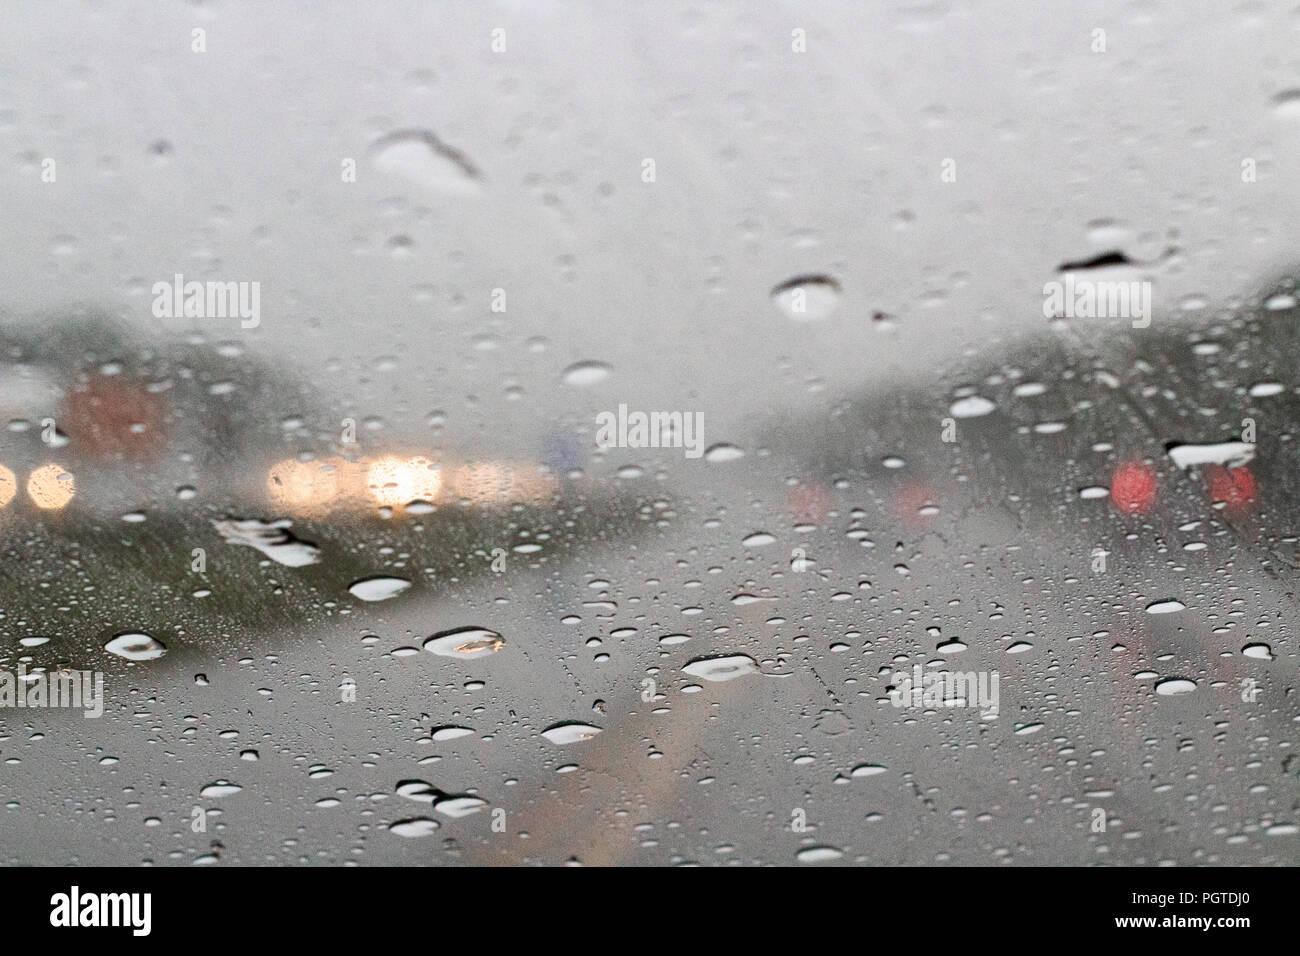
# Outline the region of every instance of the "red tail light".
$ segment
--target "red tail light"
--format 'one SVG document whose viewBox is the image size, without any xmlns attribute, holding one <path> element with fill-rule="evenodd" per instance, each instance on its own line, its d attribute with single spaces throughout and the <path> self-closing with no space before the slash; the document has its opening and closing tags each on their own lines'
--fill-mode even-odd
<svg viewBox="0 0 1300 956">
<path fill-rule="evenodd" d="M 1156 501 L 1159 481 L 1154 468 L 1146 463 L 1130 462 L 1121 465 L 1117 468 L 1112 478 L 1110 490 L 1112 502 L 1120 511 L 1129 514 L 1141 514 L 1147 512 Z"/>
</svg>

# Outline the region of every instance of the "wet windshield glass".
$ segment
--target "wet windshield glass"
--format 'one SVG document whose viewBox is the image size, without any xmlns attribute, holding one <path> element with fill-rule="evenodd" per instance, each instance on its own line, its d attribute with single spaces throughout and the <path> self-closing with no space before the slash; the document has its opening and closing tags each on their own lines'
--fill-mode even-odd
<svg viewBox="0 0 1300 956">
<path fill-rule="evenodd" d="M 5 763 L 5 863 L 1168 864 L 1296 861 L 1297 322 L 1300 102 L 1294 13 L 1262 5 L 1058 5 L 898 3 L 584 5 L 319 3 L 308 23 L 288 4 L 202 3 L 139 7 L 15 2 L 0 33 L 0 263 L 0 753 Z"/>
</svg>

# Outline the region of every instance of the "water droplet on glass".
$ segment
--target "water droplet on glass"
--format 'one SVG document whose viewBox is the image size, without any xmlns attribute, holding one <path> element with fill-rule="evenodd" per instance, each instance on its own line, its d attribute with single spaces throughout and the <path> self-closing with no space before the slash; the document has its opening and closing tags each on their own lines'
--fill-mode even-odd
<svg viewBox="0 0 1300 956">
<path fill-rule="evenodd" d="M 221 798 L 231 796 L 242 791 L 242 787 L 227 780 L 220 779 L 204 787 L 200 791 L 200 796 L 206 798 Z"/>
<path fill-rule="evenodd" d="M 588 740 L 601 733 L 601 728 L 578 722 L 565 722 L 555 724 L 543 731 L 541 735 L 551 743 L 559 745 L 565 745 Z"/>
<path fill-rule="evenodd" d="M 997 408 L 996 404 L 990 400 L 978 395 L 971 395 L 956 400 L 950 405 L 949 412 L 955 418 L 964 418 L 981 417 L 989 414 Z"/>
<path fill-rule="evenodd" d="M 850 772 L 850 777 L 859 779 L 881 775 L 887 772 L 887 767 L 877 764 L 861 764 L 853 768 Z"/>
<path fill-rule="evenodd" d="M 704 460 L 713 463 L 723 463 L 741 459 L 744 455 L 743 450 L 733 445 L 725 443 L 720 443 L 709 447 L 704 454 Z"/>
<path fill-rule="evenodd" d="M 432 193 L 447 195 L 472 195 L 480 192 L 482 177 L 476 168 L 462 152 L 447 145 L 429 130 L 401 130 L 389 134 L 376 141 L 370 148 L 371 163 L 379 170 L 399 176 Z"/>
<path fill-rule="evenodd" d="M 451 818 L 459 818 L 470 815 L 487 805 L 487 801 L 477 797 L 465 795 L 467 796 L 449 796 L 438 800 L 434 805 L 435 811 Z"/>
<path fill-rule="evenodd" d="M 794 277 L 774 287 L 770 294 L 775 305 L 784 315 L 795 321 L 813 321 L 823 319 L 833 312 L 839 304 L 842 294 L 839 282 L 831 277 L 819 274 L 808 274 Z"/>
<path fill-rule="evenodd" d="M 796 858 L 798 862 L 806 864 L 813 864 L 834 861 L 843 857 L 843 851 L 829 846 L 816 846 L 803 849 L 798 852 Z"/>
<path fill-rule="evenodd" d="M 566 385 L 574 387 L 588 387 L 605 380 L 612 373 L 612 367 L 605 363 L 597 361 L 580 361 L 566 368 L 562 374 L 562 382 Z"/>
<path fill-rule="evenodd" d="M 1156 693 L 1161 696 L 1174 696 L 1189 693 L 1195 690 L 1196 686 L 1193 681 L 1182 678 L 1170 678 L 1159 681 L 1155 686 Z"/>
<path fill-rule="evenodd" d="M 427 782 L 422 780 L 405 780 L 398 783 L 396 790 L 398 796 L 418 802 L 432 804 L 442 794 L 437 789 Z"/>
<path fill-rule="evenodd" d="M 696 658 L 683 667 L 683 671 L 693 677 L 714 682 L 723 682 L 759 672 L 756 661 L 747 655 L 737 654 Z"/>
<path fill-rule="evenodd" d="M 500 634 L 484 628 L 471 626 L 440 632 L 427 639 L 423 645 L 424 650 L 440 656 L 463 658 L 467 659 L 489 655 L 501 649 L 506 643 Z"/>
<path fill-rule="evenodd" d="M 375 576 L 357 580 L 348 587 L 349 592 L 359 599 L 369 602 L 376 602 L 386 600 L 395 597 L 411 587 L 411 582 L 401 578 L 385 576 Z"/>
<path fill-rule="evenodd" d="M 1247 464 L 1254 459 L 1256 450 L 1254 444 L 1245 442 L 1226 442 L 1206 444 L 1175 444 L 1168 447 L 1167 451 L 1176 466 L 1185 470 L 1195 466 L 1213 464 L 1234 468 Z"/>
<path fill-rule="evenodd" d="M 1274 114 L 1280 118 L 1291 120 L 1300 119 L 1300 90 L 1292 89 L 1280 92 L 1271 98 Z"/>
<path fill-rule="evenodd" d="M 1175 599 L 1169 599 L 1154 602 L 1148 605 L 1145 610 L 1150 614 L 1166 614 L 1173 613 L 1184 610 L 1187 606 Z"/>
<path fill-rule="evenodd" d="M 412 818 L 393 822 L 388 829 L 395 835 L 406 838 L 419 838 L 431 836 L 439 826 L 438 821 L 428 818 Z"/>
<path fill-rule="evenodd" d="M 472 735 L 474 731 L 468 727 L 448 725 L 434 729 L 431 735 L 432 740 L 438 742 L 453 740 Z"/>
<path fill-rule="evenodd" d="M 227 543 L 254 548 L 272 560 L 289 567 L 299 567 L 314 564 L 320 560 L 320 550 L 316 545 L 297 539 L 286 530 L 293 523 L 289 520 L 265 521 L 258 519 L 227 519 L 212 521 L 213 526 Z"/>
<path fill-rule="evenodd" d="M 159 658 L 166 652 L 165 645 L 144 632 L 124 632 L 113 637 L 105 646 L 105 650 L 118 656 L 133 661 L 145 661 Z"/>
</svg>

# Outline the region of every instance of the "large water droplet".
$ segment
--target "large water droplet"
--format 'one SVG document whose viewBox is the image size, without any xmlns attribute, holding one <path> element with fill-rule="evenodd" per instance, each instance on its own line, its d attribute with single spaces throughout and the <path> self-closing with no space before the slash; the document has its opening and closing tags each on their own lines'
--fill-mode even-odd
<svg viewBox="0 0 1300 956">
<path fill-rule="evenodd" d="M 1300 90 L 1290 89 L 1277 93 L 1271 100 L 1274 113 L 1280 118 L 1291 120 L 1300 119 Z"/>
<path fill-rule="evenodd" d="M 818 274 L 808 274 L 794 277 L 774 287 L 770 293 L 773 301 L 780 311 L 793 321 L 813 321 L 823 319 L 836 309 L 841 299 L 841 288 L 839 282 L 830 276 Z"/>
<path fill-rule="evenodd" d="M 704 454 L 704 460 L 713 463 L 723 463 L 741 459 L 744 455 L 743 450 L 734 445 L 724 443 L 720 443 L 709 447 Z"/>
<path fill-rule="evenodd" d="M 1226 442 L 1205 444 L 1176 444 L 1168 446 L 1167 451 L 1176 466 L 1183 470 L 1199 465 L 1214 464 L 1235 468 L 1245 465 L 1254 459 L 1256 451 L 1255 444 L 1244 442 Z"/>
<path fill-rule="evenodd" d="M 377 169 L 399 176 L 430 192 L 446 195 L 472 195 L 481 191 L 481 174 L 463 153 L 443 143 L 433 132 L 426 130 L 401 130 L 384 136 L 372 145 L 370 152 L 372 162 Z"/>
<path fill-rule="evenodd" d="M 213 526 L 227 543 L 254 548 L 272 560 L 289 567 L 299 567 L 317 563 L 320 559 L 320 550 L 316 545 L 297 539 L 286 530 L 293 523 L 287 519 L 276 521 L 263 521 L 259 519 L 212 520 Z"/>
<path fill-rule="evenodd" d="M 996 404 L 990 400 L 978 395 L 971 395 L 956 400 L 950 406 L 949 412 L 955 418 L 968 418 L 985 416 L 996 409 Z"/>
<path fill-rule="evenodd" d="M 419 838 L 431 836 L 440 825 L 436 820 L 421 817 L 402 820 L 392 823 L 389 827 L 390 832 L 398 836 L 406 838 Z"/>
<path fill-rule="evenodd" d="M 454 657 L 468 659 L 487 655 L 497 652 L 506 643 L 500 634 L 484 628 L 471 626 L 440 632 L 427 639 L 423 645 L 423 649 L 439 656 Z"/>
<path fill-rule="evenodd" d="M 602 732 L 601 728 L 578 722 L 563 722 L 551 726 L 542 732 L 542 736 L 553 744 L 565 745 L 588 740 Z"/>
<path fill-rule="evenodd" d="M 231 796 L 242 791 L 242 787 L 224 779 L 220 779 L 204 787 L 200 791 L 200 796 L 206 798 L 221 798 Z"/>
<path fill-rule="evenodd" d="M 376 602 L 386 600 L 395 597 L 411 587 L 411 582 L 405 579 L 386 576 L 373 576 L 356 581 L 349 586 L 348 591 L 359 599 L 369 602 Z"/>
<path fill-rule="evenodd" d="M 1174 696 L 1189 693 L 1195 690 L 1196 686 L 1193 681 L 1182 678 L 1170 678 L 1159 681 L 1155 686 L 1156 693 L 1161 696 Z"/>
<path fill-rule="evenodd" d="M 1178 612 L 1183 610 L 1187 607 L 1183 603 L 1175 599 L 1169 599 L 1154 602 L 1147 606 L 1145 610 L 1150 614 L 1165 614 Z"/>
<path fill-rule="evenodd" d="M 796 858 L 798 862 L 806 864 L 813 864 L 833 861 L 842 858 L 844 854 L 842 850 L 828 846 L 814 846 L 800 850 L 797 854 Z"/>
<path fill-rule="evenodd" d="M 727 681 L 758 672 L 757 661 L 745 654 L 736 654 L 696 658 L 685 665 L 682 670 L 691 676 L 714 682 Z"/>
<path fill-rule="evenodd" d="M 424 780 L 407 780 L 399 782 L 396 788 L 397 795 L 418 802 L 431 804 L 443 794 L 433 786 Z"/>
<path fill-rule="evenodd" d="M 457 739 L 471 735 L 475 732 L 471 728 L 460 726 L 449 725 L 434 729 L 431 735 L 431 739 L 436 742 L 443 742 Z"/>
<path fill-rule="evenodd" d="M 853 768 L 850 773 L 850 778 L 865 778 L 880 775 L 887 772 L 887 767 L 877 764 L 862 764 Z"/>
<path fill-rule="evenodd" d="M 438 800 L 434 805 L 435 811 L 451 818 L 458 818 L 470 815 L 487 805 L 487 801 L 480 798 L 468 795 L 448 796 Z"/>
<path fill-rule="evenodd" d="M 144 632 L 124 632 L 113 637 L 105 646 L 105 650 L 118 656 L 133 661 L 145 661 L 160 658 L 166 651 L 165 645 Z"/>
<path fill-rule="evenodd" d="M 580 361 L 569 366 L 562 372 L 562 382 L 566 385 L 577 387 L 587 387 L 598 383 L 606 379 L 612 373 L 612 367 L 605 363 L 597 361 Z"/>
</svg>

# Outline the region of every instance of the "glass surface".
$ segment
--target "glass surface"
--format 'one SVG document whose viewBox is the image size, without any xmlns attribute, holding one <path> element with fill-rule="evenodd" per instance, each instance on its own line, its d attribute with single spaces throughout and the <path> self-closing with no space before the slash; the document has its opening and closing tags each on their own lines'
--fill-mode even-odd
<svg viewBox="0 0 1300 956">
<path fill-rule="evenodd" d="M 494 3 L 7 3 L 0 17 L 0 705 L 0 862 L 35 864 L 1283 864 L 1297 861 L 1298 348 L 1295 285 L 1300 195 L 1300 14 L 1267 3 Z M 62 676 L 103 694 L 80 707 L 31 704 Z"/>
</svg>

